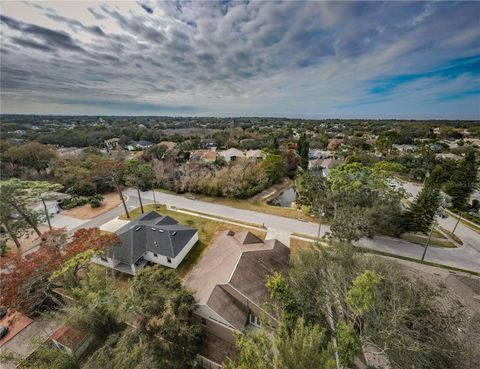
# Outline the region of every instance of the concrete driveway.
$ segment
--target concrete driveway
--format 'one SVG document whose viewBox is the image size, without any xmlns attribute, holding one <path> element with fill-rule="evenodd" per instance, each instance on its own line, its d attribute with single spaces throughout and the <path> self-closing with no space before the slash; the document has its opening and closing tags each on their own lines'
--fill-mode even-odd
<svg viewBox="0 0 480 369">
<path fill-rule="evenodd" d="M 80 227 L 87 222 L 86 220 L 82 220 L 68 216 L 64 215 L 61 213 L 57 214 L 50 219 L 50 220 L 52 227 L 57 228 L 62 228 L 64 227 L 69 231 Z"/>
</svg>

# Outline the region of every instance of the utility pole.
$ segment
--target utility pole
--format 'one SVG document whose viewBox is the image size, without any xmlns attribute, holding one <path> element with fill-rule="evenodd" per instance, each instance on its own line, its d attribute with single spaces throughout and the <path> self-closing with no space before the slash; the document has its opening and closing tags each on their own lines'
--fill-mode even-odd
<svg viewBox="0 0 480 369">
<path fill-rule="evenodd" d="M 52 228 L 49 215 L 48 212 L 48 210 L 44 199 L 43 197 L 41 198 L 44 208 L 46 217 L 48 224 L 50 230 L 52 230 Z"/>
<path fill-rule="evenodd" d="M 321 234 L 322 218 L 324 214 L 324 206 L 323 203 L 320 211 L 319 214 L 319 224 L 317 238 L 319 241 Z"/>
<path fill-rule="evenodd" d="M 432 224 L 427 242 L 424 247 L 424 249 L 421 260 L 422 264 L 424 261 L 424 260 L 429 244 L 432 236 L 433 230 L 435 226 L 436 221 L 434 220 Z"/>
<path fill-rule="evenodd" d="M 143 215 L 144 211 L 143 205 L 142 201 L 139 187 L 137 185 L 137 191 L 139 202 L 141 208 L 141 212 Z"/>
<path fill-rule="evenodd" d="M 462 218 L 461 212 L 458 216 L 457 221 L 452 231 L 452 233 L 453 235 L 458 225 Z"/>
<path fill-rule="evenodd" d="M 155 190 L 153 188 L 152 191 L 153 197 L 155 208 L 158 209 L 158 206 L 156 200 L 155 194 Z"/>
</svg>

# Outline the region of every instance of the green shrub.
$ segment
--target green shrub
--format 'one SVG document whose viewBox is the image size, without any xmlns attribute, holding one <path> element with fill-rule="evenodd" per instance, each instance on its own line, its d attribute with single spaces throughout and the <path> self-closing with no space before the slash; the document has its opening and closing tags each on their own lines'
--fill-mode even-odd
<svg viewBox="0 0 480 369">
<path fill-rule="evenodd" d="M 88 201 L 92 209 L 93 208 L 97 208 L 101 206 L 104 199 L 104 198 L 102 195 L 96 194 L 90 197 L 89 197 Z"/>
</svg>

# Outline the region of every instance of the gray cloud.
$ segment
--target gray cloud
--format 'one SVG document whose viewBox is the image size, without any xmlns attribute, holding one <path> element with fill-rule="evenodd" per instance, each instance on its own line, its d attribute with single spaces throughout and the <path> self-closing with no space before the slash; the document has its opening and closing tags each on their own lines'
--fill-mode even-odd
<svg viewBox="0 0 480 369">
<path fill-rule="evenodd" d="M 48 103 L 56 100 L 65 105 L 72 105 L 75 97 L 81 100 L 118 101 L 122 98 L 136 104 L 201 106 L 203 111 L 219 109 L 218 114 L 247 110 L 244 114 L 273 114 L 277 106 L 302 113 L 315 107 L 321 111 L 368 100 L 370 81 L 381 75 L 424 72 L 452 59 L 480 54 L 480 33 L 478 25 L 479 3 L 367 2 L 159 2 L 155 4 L 142 2 L 132 4 L 137 8 L 126 12 L 114 2 L 84 7 L 90 19 L 67 16 L 52 3 L 50 8 L 36 7 L 50 23 L 55 22 L 61 31 L 23 21 L 21 13 L 5 13 L 0 19 L 13 33 L 2 32 L 2 107 L 11 103 L 12 96 L 36 101 L 48 94 Z M 73 97 L 69 101 L 60 98 L 65 94 Z M 459 84 L 451 87 L 461 89 L 463 85 Z M 29 78 L 23 77 L 28 70 Z"/>
</svg>

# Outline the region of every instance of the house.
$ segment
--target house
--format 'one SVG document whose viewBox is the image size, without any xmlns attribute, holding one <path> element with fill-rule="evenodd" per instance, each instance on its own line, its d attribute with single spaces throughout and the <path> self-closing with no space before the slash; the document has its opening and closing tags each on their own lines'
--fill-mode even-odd
<svg viewBox="0 0 480 369">
<path fill-rule="evenodd" d="M 326 159 L 320 159 L 310 160 L 308 165 L 308 169 L 313 170 L 311 171 L 320 170 L 322 171 L 322 175 L 326 177 L 331 169 L 333 169 L 343 164 L 344 162 L 343 160 L 337 159 L 333 159 L 330 158 Z"/>
<path fill-rule="evenodd" d="M 254 159 L 261 160 L 265 158 L 265 154 L 261 151 L 263 150 L 256 149 L 258 150 L 250 150 L 246 151 L 245 156 L 248 158 L 252 158 Z"/>
<path fill-rule="evenodd" d="M 116 231 L 122 243 L 99 257 L 95 257 L 93 261 L 99 264 L 133 275 L 140 269 L 150 262 L 163 265 L 172 268 L 177 268 L 182 261 L 198 240 L 198 230 L 180 224 L 174 219 L 168 216 L 163 216 L 153 210 L 144 214 L 135 220 L 127 224 Z"/>
<path fill-rule="evenodd" d="M 436 154 L 435 157 L 437 159 L 444 159 L 457 160 L 455 161 L 463 159 L 462 158 L 462 157 L 456 154 L 450 153 L 438 153 L 440 154 Z"/>
<path fill-rule="evenodd" d="M 219 235 L 184 281 L 185 286 L 194 292 L 195 298 L 198 306 L 193 315 L 193 320 L 202 326 L 202 336 L 203 342 L 201 356 L 220 365 L 227 356 L 234 357 L 236 353 L 234 331 L 242 332 L 251 329 L 257 329 L 263 326 L 268 329 L 275 327 L 276 322 L 275 317 L 265 310 L 265 303 L 269 301 L 269 292 L 265 284 L 268 277 L 275 272 L 287 269 L 289 265 L 290 249 L 279 241 L 274 239 L 264 241 L 249 231 L 234 232 L 226 231 Z"/>
<path fill-rule="evenodd" d="M 108 152 L 119 149 L 120 147 L 119 143 L 120 139 L 121 138 L 110 138 L 112 139 L 104 140 L 104 141 L 107 151 Z"/>
<path fill-rule="evenodd" d="M 50 337 L 51 340 L 56 347 L 61 350 L 64 350 L 70 354 L 78 358 L 84 353 L 90 344 L 93 340 L 93 335 L 89 334 L 83 330 L 69 325 L 64 324 L 59 327 Z"/>
<path fill-rule="evenodd" d="M 224 158 L 226 162 L 234 161 L 239 158 L 243 158 L 245 156 L 243 152 L 242 151 L 235 148 L 230 148 L 230 149 L 218 152 L 220 153 L 218 154 Z"/>
<path fill-rule="evenodd" d="M 133 141 L 128 144 L 127 148 L 129 151 L 142 150 L 147 148 L 153 145 L 153 143 L 149 141 L 143 140 L 139 141 Z"/>
<path fill-rule="evenodd" d="M 216 151 L 210 150 L 197 150 L 192 152 L 190 156 L 190 160 L 197 161 L 209 162 L 213 162 L 217 159 L 217 155 Z"/>
<path fill-rule="evenodd" d="M 324 150 L 316 149 L 309 149 L 309 159 L 325 159 L 330 157 L 331 156 L 329 152 Z"/>
<path fill-rule="evenodd" d="M 393 144 L 392 147 L 400 152 L 405 153 L 416 151 L 417 147 L 416 145 L 404 144 Z"/>
<path fill-rule="evenodd" d="M 215 140 L 209 139 L 202 139 L 200 142 L 200 147 L 206 149 L 211 149 L 216 150 L 217 146 L 218 148 L 218 144 Z"/>
</svg>

